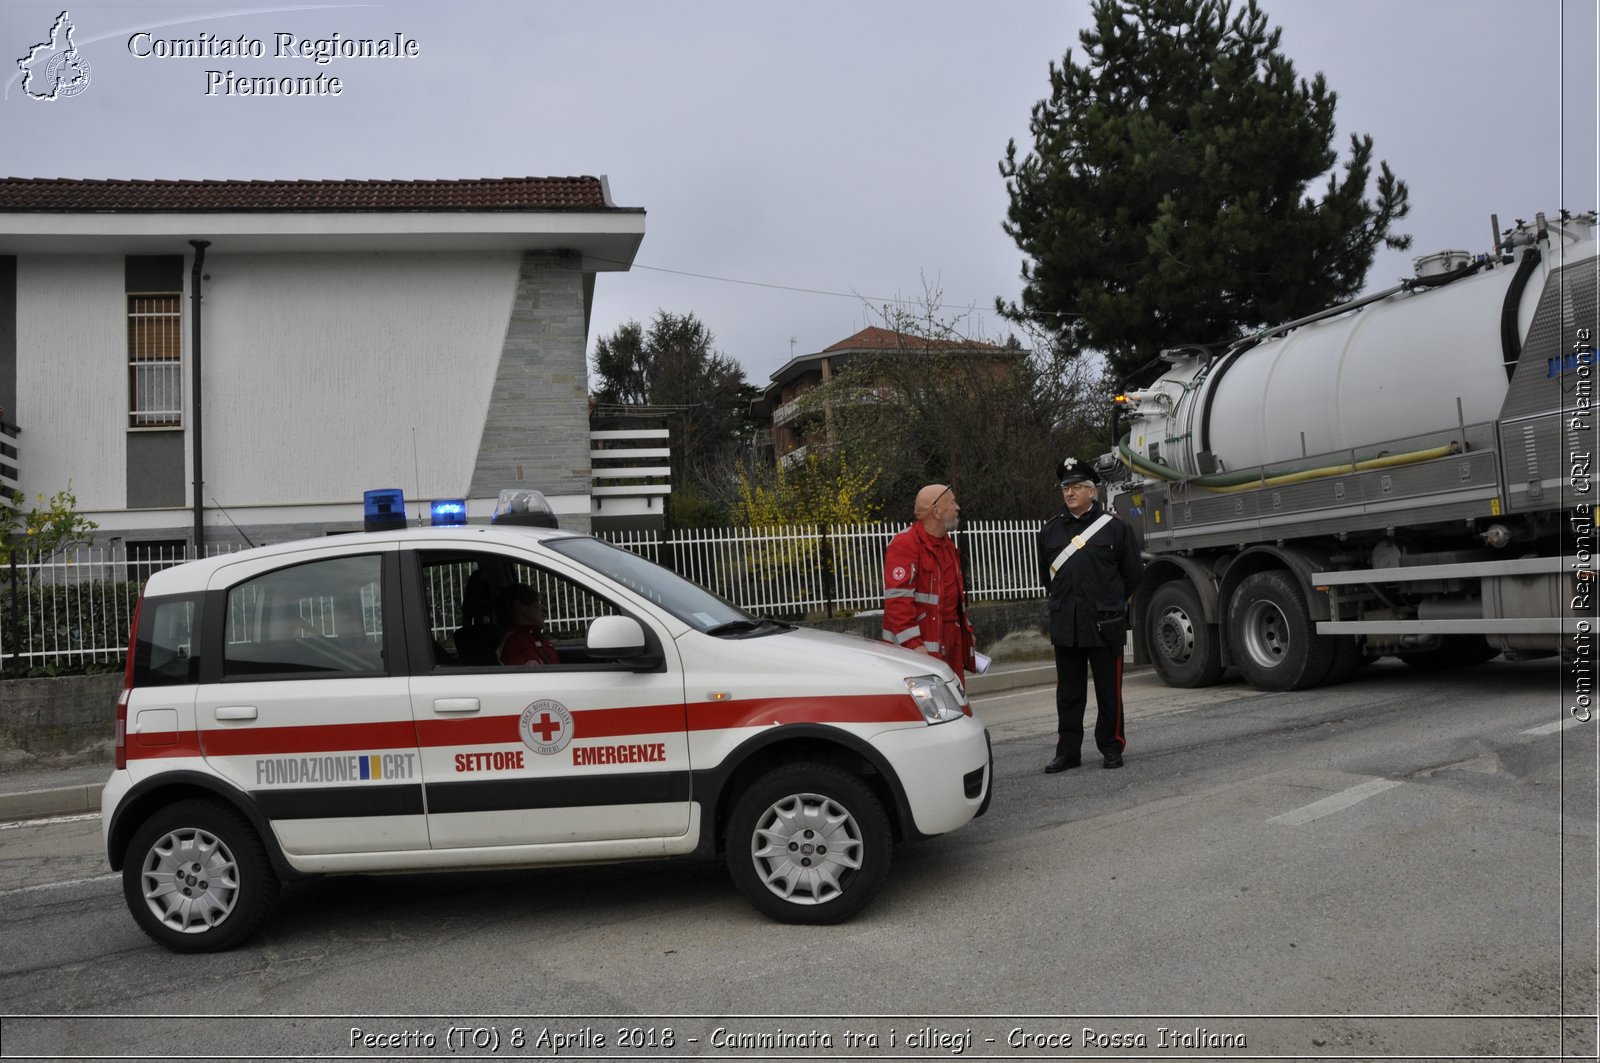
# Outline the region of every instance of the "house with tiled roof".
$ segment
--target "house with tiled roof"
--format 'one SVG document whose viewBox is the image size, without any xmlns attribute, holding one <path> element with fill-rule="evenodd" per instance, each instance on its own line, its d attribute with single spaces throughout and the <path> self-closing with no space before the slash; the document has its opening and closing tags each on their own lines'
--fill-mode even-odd
<svg viewBox="0 0 1600 1063">
<path fill-rule="evenodd" d="M 851 364 L 889 356 L 956 356 L 972 359 L 986 370 L 1006 372 L 1020 351 L 976 341 L 953 339 L 934 339 L 871 325 L 815 353 L 796 356 L 771 375 L 770 382 L 752 408 L 755 415 L 768 421 L 774 457 L 780 466 L 797 464 L 814 448 L 825 448 L 833 445 L 832 413 L 836 402 L 856 403 L 894 401 L 888 389 L 866 386 L 846 395 L 834 394 L 824 402 L 806 401 L 805 395 L 831 381 L 834 375 Z"/>
<path fill-rule="evenodd" d="M 466 499 L 470 519 L 486 519 L 503 488 L 533 488 L 545 493 L 563 526 L 587 531 L 595 499 L 588 425 L 586 355 L 590 311 L 598 276 L 628 270 L 644 234 L 644 210 L 614 204 L 605 178 L 583 176 L 464 180 L 0 180 L 0 444 L 0 477 L 32 498 L 71 486 L 80 510 L 100 525 L 98 539 L 143 544 L 262 542 L 359 527 L 364 490 L 403 488 L 415 517 L 431 500 Z"/>
</svg>

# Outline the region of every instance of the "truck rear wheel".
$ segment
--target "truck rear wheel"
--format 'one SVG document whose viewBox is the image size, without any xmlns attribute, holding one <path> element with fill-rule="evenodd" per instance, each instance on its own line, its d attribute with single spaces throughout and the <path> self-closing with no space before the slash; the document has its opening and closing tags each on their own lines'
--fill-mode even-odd
<svg viewBox="0 0 1600 1063">
<path fill-rule="evenodd" d="M 1328 640 L 1333 648 L 1327 673 L 1319 682 L 1312 684 L 1317 686 L 1338 684 L 1347 680 L 1362 665 L 1364 656 L 1361 645 L 1356 636 L 1316 636 Z"/>
<path fill-rule="evenodd" d="M 1154 668 L 1168 686 L 1183 688 L 1205 687 L 1214 684 L 1223 672 L 1217 627 L 1206 622 L 1198 593 L 1188 581 L 1180 578 L 1160 585 L 1152 595 L 1145 615 L 1146 639 Z"/>
<path fill-rule="evenodd" d="M 1229 616 L 1230 643 L 1242 675 L 1257 689 L 1272 691 L 1299 690 L 1319 684 L 1328 675 L 1335 649 L 1331 639 L 1317 636 L 1302 593 L 1294 578 L 1281 570 L 1256 572 L 1244 578 L 1233 595 Z"/>
</svg>

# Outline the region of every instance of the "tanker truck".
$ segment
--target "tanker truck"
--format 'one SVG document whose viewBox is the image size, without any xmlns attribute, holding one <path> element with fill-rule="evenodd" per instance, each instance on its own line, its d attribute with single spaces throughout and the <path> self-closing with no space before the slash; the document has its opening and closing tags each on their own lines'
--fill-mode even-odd
<svg viewBox="0 0 1600 1063">
<path fill-rule="evenodd" d="M 1420 668 L 1458 667 L 1497 656 L 1594 655 L 1594 401 L 1597 268 L 1594 213 L 1562 214 L 1503 229 L 1491 218 L 1492 248 L 1483 254 L 1448 251 L 1415 259 L 1415 275 L 1394 287 L 1219 347 L 1185 347 L 1162 352 L 1165 371 L 1153 384 L 1117 397 L 1115 449 L 1097 460 L 1115 509 L 1141 533 L 1148 565 L 1129 607 L 1135 660 L 1150 662 L 1169 686 L 1194 687 L 1212 684 L 1231 666 L 1259 690 L 1296 690 L 1340 681 L 1366 660 L 1392 655 Z"/>
</svg>

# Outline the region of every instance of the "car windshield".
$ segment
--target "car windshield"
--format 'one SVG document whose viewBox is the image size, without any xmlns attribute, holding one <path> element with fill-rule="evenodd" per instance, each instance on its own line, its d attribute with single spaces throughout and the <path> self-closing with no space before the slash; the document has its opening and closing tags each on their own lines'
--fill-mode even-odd
<svg viewBox="0 0 1600 1063">
<path fill-rule="evenodd" d="M 718 634 L 749 631 L 749 626 L 761 623 L 735 606 L 705 589 L 642 557 L 594 538 L 574 537 L 544 541 L 548 548 L 601 574 L 641 596 L 699 630 Z"/>
</svg>

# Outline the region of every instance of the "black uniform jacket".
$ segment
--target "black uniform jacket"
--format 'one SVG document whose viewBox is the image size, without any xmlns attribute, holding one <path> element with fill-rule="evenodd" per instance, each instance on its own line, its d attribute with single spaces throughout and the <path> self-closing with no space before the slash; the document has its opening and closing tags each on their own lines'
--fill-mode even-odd
<svg viewBox="0 0 1600 1063">
<path fill-rule="evenodd" d="M 1144 570 L 1136 534 L 1127 523 L 1115 515 L 1051 577 L 1050 568 L 1058 555 L 1107 511 L 1097 501 L 1082 517 L 1075 517 L 1065 508 L 1043 526 L 1038 537 L 1040 581 L 1047 591 L 1049 602 L 1049 632 L 1051 643 L 1064 646 L 1099 647 L 1121 645 L 1126 629 L 1127 601 L 1134 591 Z M 1097 626 L 1102 621 L 1110 621 L 1103 630 Z"/>
</svg>

